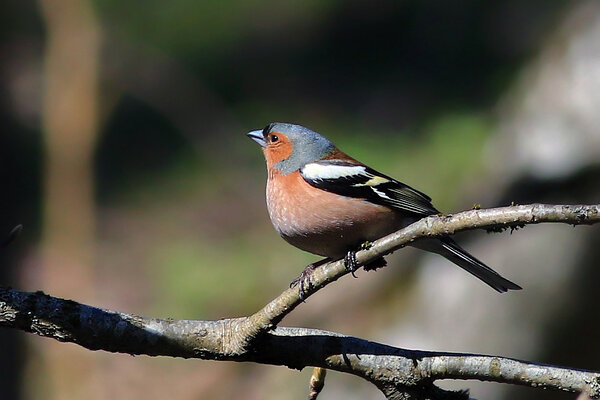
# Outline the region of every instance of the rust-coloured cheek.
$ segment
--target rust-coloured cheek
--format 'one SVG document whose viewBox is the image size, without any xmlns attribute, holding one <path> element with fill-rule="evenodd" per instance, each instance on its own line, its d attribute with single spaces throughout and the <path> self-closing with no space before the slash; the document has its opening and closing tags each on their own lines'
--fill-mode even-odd
<svg viewBox="0 0 600 400">
<path fill-rule="evenodd" d="M 290 157 L 292 153 L 292 146 L 290 142 L 282 140 L 279 144 L 270 144 L 266 146 L 263 150 L 268 167 L 274 164 L 284 160 Z"/>
</svg>

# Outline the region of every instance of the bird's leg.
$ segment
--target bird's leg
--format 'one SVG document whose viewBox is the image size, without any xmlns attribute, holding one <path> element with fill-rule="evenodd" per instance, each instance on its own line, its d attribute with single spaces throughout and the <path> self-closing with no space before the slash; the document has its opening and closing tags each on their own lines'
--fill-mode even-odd
<svg viewBox="0 0 600 400">
<path fill-rule="evenodd" d="M 330 257 L 321 260 L 314 263 L 309 264 L 298 277 L 293 280 L 290 284 L 290 288 L 297 286 L 299 286 L 299 296 L 302 301 L 304 301 L 306 294 L 306 289 L 310 290 L 312 287 L 312 283 L 310 280 L 310 276 L 313 271 L 318 267 L 331 261 Z"/>
<path fill-rule="evenodd" d="M 352 250 L 349 250 L 345 256 L 344 259 L 344 265 L 346 269 L 350 272 L 354 278 L 358 278 L 357 277 L 354 272 L 358 269 L 358 263 L 356 257 L 356 251 Z"/>
<path fill-rule="evenodd" d="M 358 269 L 358 265 L 356 257 L 356 251 L 350 250 L 344 258 L 344 264 L 347 270 L 351 272 L 353 277 L 358 277 L 353 273 Z M 388 264 L 383 257 L 380 257 L 363 266 L 364 271 L 373 271 L 380 268 L 384 267 Z M 371 248 L 373 244 L 369 241 L 365 241 L 360 245 L 358 250 L 367 250 Z"/>
</svg>

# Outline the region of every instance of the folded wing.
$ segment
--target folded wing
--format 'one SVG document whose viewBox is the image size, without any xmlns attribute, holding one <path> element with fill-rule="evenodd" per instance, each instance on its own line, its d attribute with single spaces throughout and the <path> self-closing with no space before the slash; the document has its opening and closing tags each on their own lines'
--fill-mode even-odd
<svg viewBox="0 0 600 400">
<path fill-rule="evenodd" d="M 425 194 L 409 186 L 359 163 L 345 160 L 323 160 L 307 164 L 300 171 L 301 175 L 310 185 L 323 190 L 345 196 L 364 199 L 373 203 L 391 207 L 420 216 L 438 214 L 439 212 L 431 203 L 431 198 Z"/>
</svg>

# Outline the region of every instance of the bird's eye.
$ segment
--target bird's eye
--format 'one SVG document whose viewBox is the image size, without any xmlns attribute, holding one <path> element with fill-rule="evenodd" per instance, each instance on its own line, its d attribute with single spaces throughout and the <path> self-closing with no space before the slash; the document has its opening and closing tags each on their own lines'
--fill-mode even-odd
<svg viewBox="0 0 600 400">
<path fill-rule="evenodd" d="M 270 142 L 273 143 L 277 142 L 279 139 L 277 135 L 271 135 L 269 138 Z"/>
</svg>

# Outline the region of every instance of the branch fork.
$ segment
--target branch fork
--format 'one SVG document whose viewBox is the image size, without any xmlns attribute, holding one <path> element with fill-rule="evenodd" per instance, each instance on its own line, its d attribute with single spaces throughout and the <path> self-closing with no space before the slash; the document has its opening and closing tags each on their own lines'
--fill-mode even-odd
<svg viewBox="0 0 600 400">
<path fill-rule="evenodd" d="M 50 296 L 40 292 L 28 293 L 0 286 L 0 327 L 17 329 L 65 342 L 72 342 L 89 349 L 132 354 L 237 361 L 249 361 L 300 369 L 310 366 L 354 374 L 375 384 L 388 399 L 467 399 L 467 392 L 448 392 L 433 385 L 437 379 L 474 379 L 584 393 L 591 398 L 600 398 L 600 372 L 558 367 L 493 356 L 408 350 L 330 332 L 313 329 L 277 327 L 283 318 L 302 303 L 298 288 L 288 289 L 252 316 L 212 321 L 198 321 L 148 318 L 106 310 Z M 489 209 L 475 209 L 451 215 L 430 216 L 372 243 L 371 247 L 356 252 L 358 265 L 363 266 L 416 240 L 444 236 L 471 229 L 499 230 L 547 222 L 567 223 L 574 225 L 600 223 L 600 205 L 556 205 L 532 204 Z M 315 269 L 310 276 L 312 285 L 305 290 L 305 298 L 348 273 L 342 261 L 335 261 Z M 312 387 L 317 395 L 324 375 L 316 376 Z"/>
</svg>

